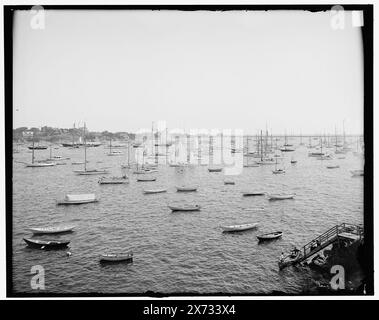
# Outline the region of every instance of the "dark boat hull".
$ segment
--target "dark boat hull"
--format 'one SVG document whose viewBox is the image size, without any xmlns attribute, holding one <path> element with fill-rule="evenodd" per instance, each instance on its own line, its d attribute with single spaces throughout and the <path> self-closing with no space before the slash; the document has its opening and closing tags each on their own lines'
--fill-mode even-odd
<svg viewBox="0 0 379 320">
<path fill-rule="evenodd" d="M 40 241 L 36 240 L 36 241 L 29 239 L 24 238 L 23 240 L 26 242 L 29 247 L 41 249 L 57 249 L 66 248 L 70 242 L 71 241 Z"/>
</svg>

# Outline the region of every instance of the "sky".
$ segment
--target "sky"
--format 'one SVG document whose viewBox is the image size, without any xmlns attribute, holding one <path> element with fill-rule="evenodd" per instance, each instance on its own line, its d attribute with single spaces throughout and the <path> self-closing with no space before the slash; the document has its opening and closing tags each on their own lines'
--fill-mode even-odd
<svg viewBox="0 0 379 320">
<path fill-rule="evenodd" d="M 50 126 L 67 128 L 80 121 L 85 122 L 89 130 L 127 131 L 132 132 L 151 127 L 153 121 L 165 121 L 169 128 L 198 129 L 239 129 L 249 133 L 267 129 L 278 134 L 313 134 L 342 132 L 343 122 L 347 133 L 359 134 L 363 132 L 363 56 L 361 28 L 351 26 L 351 13 L 346 12 L 344 29 L 332 29 L 330 12 L 313 13 L 304 11 L 213 11 L 182 12 L 178 11 L 127 11 L 45 10 L 44 29 L 32 28 L 34 14 L 29 11 L 16 11 L 14 29 L 13 67 L 14 127 Z"/>
</svg>

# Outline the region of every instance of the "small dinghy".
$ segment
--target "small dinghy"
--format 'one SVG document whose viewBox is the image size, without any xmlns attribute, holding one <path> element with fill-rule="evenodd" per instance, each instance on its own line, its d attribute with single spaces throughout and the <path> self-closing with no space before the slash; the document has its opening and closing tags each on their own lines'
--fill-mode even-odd
<svg viewBox="0 0 379 320">
<path fill-rule="evenodd" d="M 290 255 L 287 256 L 282 259 L 280 259 L 278 263 L 279 267 L 280 270 L 290 265 L 293 265 L 300 261 L 301 257 L 302 259 L 302 253 L 299 251 L 301 250 L 292 251 Z"/>
<path fill-rule="evenodd" d="M 173 212 L 176 211 L 200 211 L 200 207 L 199 205 L 195 205 L 179 206 L 174 206 L 170 205 L 168 206 Z"/>
<path fill-rule="evenodd" d="M 156 181 L 156 177 L 139 177 L 138 179 L 137 177 L 137 182 L 145 182 Z"/>
<path fill-rule="evenodd" d="M 100 184 L 124 184 L 129 183 L 129 180 L 127 176 L 125 175 L 126 176 L 118 177 L 101 177 L 98 182 Z"/>
<path fill-rule="evenodd" d="M 131 252 L 123 254 L 104 254 L 100 255 L 100 262 L 133 262 L 133 253 Z"/>
<path fill-rule="evenodd" d="M 55 234 L 69 232 L 74 231 L 72 230 L 76 227 L 74 226 L 56 226 L 54 227 L 47 227 L 33 228 L 29 228 L 27 229 L 34 233 L 32 234 Z"/>
<path fill-rule="evenodd" d="M 78 170 L 74 171 L 76 174 L 81 175 L 96 175 L 103 174 L 107 174 L 110 172 L 107 170 L 90 169 L 88 170 Z"/>
<path fill-rule="evenodd" d="M 267 241 L 277 239 L 281 237 L 282 237 L 283 232 L 279 231 L 275 232 L 265 234 L 259 235 L 258 234 L 257 239 L 260 241 Z"/>
<path fill-rule="evenodd" d="M 144 190 L 143 193 L 146 194 L 154 194 L 167 192 L 167 189 L 151 189 L 149 190 Z"/>
<path fill-rule="evenodd" d="M 249 192 L 243 193 L 243 196 L 262 196 L 266 194 L 267 193 L 260 191 L 256 191 L 258 192 Z"/>
<path fill-rule="evenodd" d="M 248 224 L 235 225 L 227 226 L 222 226 L 223 232 L 235 232 L 248 230 L 256 228 L 258 225 L 258 223 L 252 223 Z"/>
<path fill-rule="evenodd" d="M 37 162 L 35 163 L 31 163 L 26 165 L 26 167 L 34 167 L 32 168 L 39 167 L 49 167 L 54 166 L 57 164 L 54 162 Z"/>
<path fill-rule="evenodd" d="M 84 162 L 80 161 L 76 162 L 71 162 L 72 165 L 84 165 Z M 86 162 L 89 163 L 89 161 Z"/>
<path fill-rule="evenodd" d="M 29 246 L 34 248 L 45 249 L 58 249 L 67 247 L 70 242 L 71 241 L 65 240 L 58 241 L 52 240 L 39 240 L 29 239 L 23 238 L 23 239 L 27 244 Z"/>
<path fill-rule="evenodd" d="M 98 201 L 96 198 L 95 194 L 88 194 L 70 195 L 69 194 L 65 196 L 64 200 L 58 201 L 57 202 L 58 205 L 64 205 L 79 204 L 83 204 L 95 202 L 99 202 Z"/>
<path fill-rule="evenodd" d="M 255 163 L 253 164 L 245 164 L 242 166 L 246 168 L 251 167 L 259 167 L 259 165 Z"/>
<path fill-rule="evenodd" d="M 340 166 L 338 165 L 329 165 L 325 167 L 328 169 L 333 169 L 340 168 Z"/>
<path fill-rule="evenodd" d="M 208 168 L 208 171 L 211 172 L 222 172 L 222 168 Z"/>
<path fill-rule="evenodd" d="M 270 194 L 272 195 L 268 195 L 269 200 L 281 200 L 292 199 L 294 198 L 296 194 Z"/>
<path fill-rule="evenodd" d="M 187 187 L 183 186 L 179 187 L 177 185 L 176 190 L 177 188 L 177 192 L 193 192 L 197 191 L 197 187 Z"/>
</svg>

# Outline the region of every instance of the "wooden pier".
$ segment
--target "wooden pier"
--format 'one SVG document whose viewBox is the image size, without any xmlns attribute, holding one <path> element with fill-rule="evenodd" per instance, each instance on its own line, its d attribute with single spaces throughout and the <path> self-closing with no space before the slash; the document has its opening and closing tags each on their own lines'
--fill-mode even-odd
<svg viewBox="0 0 379 320">
<path fill-rule="evenodd" d="M 290 265 L 294 265 L 310 258 L 323 249 L 332 244 L 341 241 L 349 241 L 351 244 L 357 241 L 361 241 L 364 237 L 363 227 L 359 225 L 355 225 L 346 223 L 342 223 L 333 227 L 311 241 L 309 242 L 300 249 L 299 250 L 298 254 L 295 258 L 291 259 L 291 254 L 284 258 L 284 260 L 279 262 L 279 268 L 282 269 Z"/>
</svg>

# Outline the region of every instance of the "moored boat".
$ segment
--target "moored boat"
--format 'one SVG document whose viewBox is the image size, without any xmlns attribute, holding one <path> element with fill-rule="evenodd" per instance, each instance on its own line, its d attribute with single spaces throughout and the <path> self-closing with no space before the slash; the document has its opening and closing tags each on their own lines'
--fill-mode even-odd
<svg viewBox="0 0 379 320">
<path fill-rule="evenodd" d="M 333 169 L 340 168 L 340 166 L 338 165 L 329 165 L 325 167 L 328 169 Z"/>
<path fill-rule="evenodd" d="M 222 172 L 222 168 L 208 168 L 208 171 L 211 172 Z"/>
<path fill-rule="evenodd" d="M 244 231 L 256 228 L 258 225 L 258 223 L 251 223 L 247 224 L 233 225 L 228 226 L 224 226 L 220 227 L 222 228 L 224 232 L 233 232 Z"/>
<path fill-rule="evenodd" d="M 289 255 L 280 259 L 278 263 L 279 267 L 280 270 L 286 267 L 287 266 L 295 264 L 300 261 L 301 257 L 302 259 L 302 253 L 299 251 L 301 250 L 293 250 Z"/>
<path fill-rule="evenodd" d="M 124 184 L 129 183 L 129 178 L 125 175 L 121 177 L 101 177 L 98 182 L 100 184 Z"/>
<path fill-rule="evenodd" d="M 89 169 L 85 169 L 87 170 L 75 170 L 74 172 L 79 175 L 92 175 L 107 174 L 110 172 L 107 170 Z"/>
<path fill-rule="evenodd" d="M 67 247 L 70 242 L 71 241 L 65 240 L 56 241 L 54 240 L 38 240 L 23 238 L 23 239 L 27 244 L 29 246 L 34 248 L 45 249 L 58 249 Z"/>
<path fill-rule="evenodd" d="M 74 231 L 72 230 L 76 227 L 74 226 L 54 226 L 52 227 L 43 227 L 29 228 L 27 229 L 34 233 L 32 234 L 55 234 L 69 232 Z"/>
<path fill-rule="evenodd" d="M 71 194 L 67 194 L 64 199 L 64 200 L 57 201 L 57 204 L 60 205 L 80 204 L 92 203 L 93 202 L 98 202 L 98 200 L 95 195 L 96 194 L 81 194 L 75 195 Z"/>
<path fill-rule="evenodd" d="M 167 189 L 147 189 L 142 191 L 144 192 L 142 193 L 147 194 L 151 194 L 162 193 L 167 192 Z"/>
<path fill-rule="evenodd" d="M 156 177 L 138 177 L 137 180 L 137 182 L 149 182 L 156 181 Z"/>
<path fill-rule="evenodd" d="M 200 210 L 200 206 L 198 205 L 194 205 L 178 206 L 168 205 L 169 208 L 173 211 L 198 211 Z"/>
<path fill-rule="evenodd" d="M 26 167 L 34 167 L 32 168 L 39 167 L 49 167 L 54 166 L 57 164 L 54 162 L 33 162 L 35 163 L 26 164 Z"/>
<path fill-rule="evenodd" d="M 197 191 L 197 187 L 188 187 L 182 186 L 177 186 L 176 188 L 178 193 L 179 192 L 193 192 Z"/>
<path fill-rule="evenodd" d="M 115 254 L 101 254 L 99 259 L 101 263 L 102 262 L 132 262 L 133 260 L 133 253 L 131 252 L 127 252 L 129 253 Z"/>
<path fill-rule="evenodd" d="M 279 200 L 292 199 L 294 198 L 296 194 L 269 194 L 268 196 L 269 200 Z"/>
<path fill-rule="evenodd" d="M 266 194 L 266 192 L 260 191 L 255 191 L 251 192 L 247 192 L 243 193 L 243 196 L 262 196 Z"/>
<path fill-rule="evenodd" d="M 279 231 L 275 231 L 277 232 L 265 233 L 267 234 L 258 235 L 257 238 L 260 241 L 267 241 L 277 239 L 281 237 L 282 237 L 283 232 Z"/>
<path fill-rule="evenodd" d="M 40 146 L 36 145 L 38 146 L 28 146 L 28 149 L 33 150 L 45 150 L 49 147 L 45 146 Z"/>
</svg>

